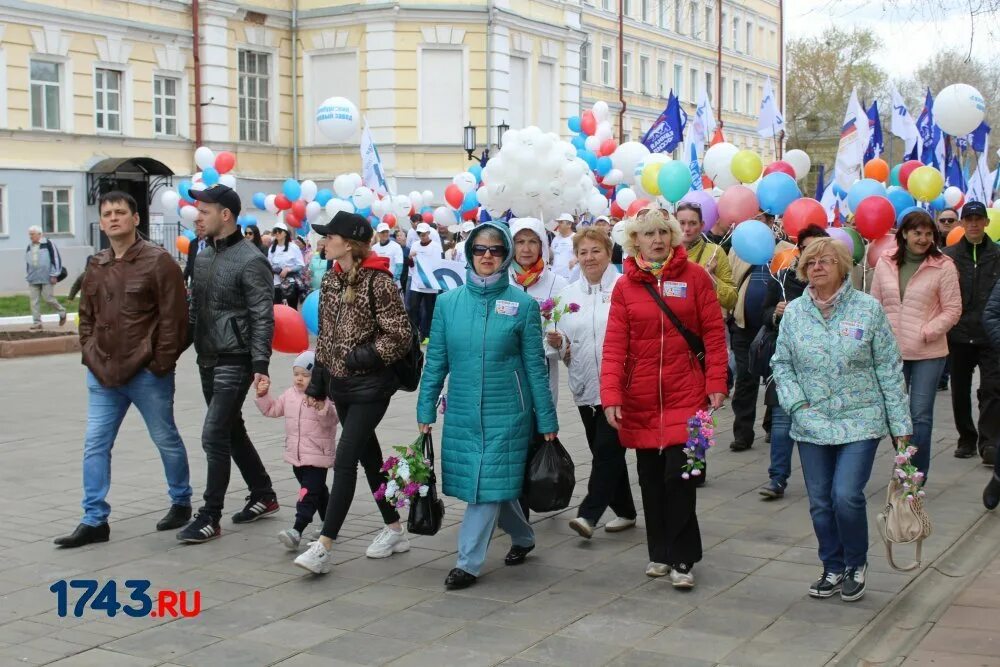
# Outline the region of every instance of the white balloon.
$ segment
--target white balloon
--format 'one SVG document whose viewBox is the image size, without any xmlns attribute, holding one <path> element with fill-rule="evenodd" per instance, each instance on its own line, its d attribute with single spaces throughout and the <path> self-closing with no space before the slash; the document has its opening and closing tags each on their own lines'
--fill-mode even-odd
<svg viewBox="0 0 1000 667">
<path fill-rule="evenodd" d="M 391 202 L 387 202 L 383 199 L 376 198 L 373 198 L 373 200 L 371 204 L 372 214 L 376 217 L 380 218 L 388 212 L 387 203 L 391 205 Z M 364 206 L 360 206 L 360 208 L 364 208 Z"/>
<path fill-rule="evenodd" d="M 599 142 L 603 143 L 605 141 L 612 138 L 613 134 L 611 123 L 607 120 L 599 122 L 594 136 L 598 138 Z"/>
<path fill-rule="evenodd" d="M 649 149 L 641 143 L 632 141 L 621 144 L 611 156 L 614 168 L 620 170 L 623 175 L 622 182 L 630 185 L 635 182 L 634 170 L 636 166 L 650 155 Z"/>
<path fill-rule="evenodd" d="M 608 120 L 610 111 L 609 106 L 605 101 L 601 100 L 595 103 L 592 110 L 595 117 L 599 122 Z"/>
<path fill-rule="evenodd" d="M 199 171 L 193 174 L 191 179 L 192 183 L 199 183 L 203 182 L 203 172 Z"/>
<path fill-rule="evenodd" d="M 409 198 L 412 206 L 419 211 L 424 205 L 422 194 L 418 191 L 411 191 L 409 194 Z"/>
<path fill-rule="evenodd" d="M 452 182 L 460 189 L 463 194 L 465 194 L 473 190 L 477 185 L 475 176 L 468 172 L 460 172 L 454 176 Z"/>
<path fill-rule="evenodd" d="M 713 179 L 715 186 L 724 190 L 726 190 L 741 183 L 730 171 L 726 171 L 719 174 L 718 177 Z M 752 185 L 754 185 L 753 189 L 756 193 L 756 184 L 759 180 Z M 752 184 L 746 184 L 748 188 Z"/>
<path fill-rule="evenodd" d="M 791 165 L 795 173 L 796 180 L 802 180 L 807 176 L 811 168 L 811 159 L 805 152 L 799 149 L 793 149 L 784 154 L 783 159 Z"/>
<path fill-rule="evenodd" d="M 228 173 L 220 176 L 219 183 L 228 187 L 234 190 L 237 182 L 235 175 Z"/>
<path fill-rule="evenodd" d="M 599 150 L 601 141 L 596 134 L 595 135 L 589 136 L 585 140 L 585 146 L 586 150 L 596 154 Z"/>
<path fill-rule="evenodd" d="M 180 196 L 178 192 L 174 190 L 165 190 L 161 196 L 161 205 L 168 210 L 172 210 L 176 208 L 180 202 Z"/>
<path fill-rule="evenodd" d="M 342 199 L 347 199 L 355 190 L 353 180 L 349 175 L 341 174 L 336 177 L 334 181 L 334 191 L 337 196 Z"/>
<path fill-rule="evenodd" d="M 301 187 L 301 198 L 308 203 L 314 200 L 318 191 L 318 186 L 313 180 L 306 180 L 301 182 L 300 189 Z"/>
<path fill-rule="evenodd" d="M 630 188 L 625 188 L 617 192 L 616 201 L 621 209 L 626 210 L 638 198 L 634 190 Z"/>
<path fill-rule="evenodd" d="M 399 218 L 408 217 L 413 207 L 410 198 L 406 195 L 400 194 L 393 197 L 393 211 L 398 219 Z"/>
<path fill-rule="evenodd" d="M 435 209 L 434 214 L 434 222 L 440 227 L 446 227 L 457 222 L 454 212 L 445 206 L 442 206 Z"/>
<path fill-rule="evenodd" d="M 182 220 L 189 223 L 193 223 L 199 215 L 198 209 L 194 206 L 184 206 L 180 211 L 180 216 Z"/>
<path fill-rule="evenodd" d="M 963 195 L 961 189 L 956 186 L 950 186 L 945 189 L 943 194 L 947 206 L 952 207 L 957 206 Z"/>
<path fill-rule="evenodd" d="M 609 204 L 607 199 L 599 193 L 593 192 L 588 199 L 588 212 L 593 216 L 605 215 L 609 209 Z"/>
<path fill-rule="evenodd" d="M 375 197 L 373 191 L 365 187 L 360 187 L 356 189 L 351 198 L 354 205 L 357 209 L 363 209 L 370 208 L 373 204 Z"/>
<path fill-rule="evenodd" d="M 278 214 L 279 210 L 275 202 L 276 196 L 275 194 L 271 194 L 266 196 L 265 201 L 265 209 L 269 212 L 273 214 Z"/>
<path fill-rule="evenodd" d="M 710 147 L 705 153 L 703 164 L 704 171 L 712 181 L 718 183 L 720 179 L 726 181 L 733 178 L 731 172 L 731 163 L 734 156 L 740 150 L 734 145 L 727 142 L 723 142 Z"/>
<path fill-rule="evenodd" d="M 309 222 L 313 222 L 320 215 L 324 208 L 316 201 L 310 201 L 306 207 L 306 218 Z"/>
<path fill-rule="evenodd" d="M 194 157 L 196 165 L 201 169 L 205 169 L 210 167 L 214 167 L 215 159 L 215 154 L 211 149 L 205 146 L 201 146 L 195 151 L 195 155 Z"/>
<path fill-rule="evenodd" d="M 612 169 L 603 179 L 603 184 L 610 186 L 615 186 L 621 183 L 623 179 L 623 172 L 619 169 Z"/>
<path fill-rule="evenodd" d="M 489 208 L 490 197 L 489 188 L 485 185 L 478 188 L 477 193 L 477 198 L 481 206 Z"/>
<path fill-rule="evenodd" d="M 206 185 L 202 180 L 197 182 L 193 182 L 189 189 L 189 190 L 194 191 L 200 191 L 206 189 Z"/>
<path fill-rule="evenodd" d="M 426 207 L 431 205 L 434 199 L 434 193 L 430 190 L 424 190 L 421 196 L 422 202 L 422 207 Z"/>
<path fill-rule="evenodd" d="M 355 189 L 362 187 L 364 183 L 362 177 L 357 173 L 355 172 L 348 175 Z"/>
<path fill-rule="evenodd" d="M 611 236 L 614 242 L 620 246 L 624 246 L 625 236 L 625 229 L 627 224 L 625 220 L 622 220 L 616 223 L 612 229 Z"/>
<path fill-rule="evenodd" d="M 344 97 L 331 97 L 323 102 L 316 111 L 316 122 L 320 130 L 330 141 L 339 143 L 348 141 L 357 133 L 360 125 L 360 115 L 354 103 Z"/>
<path fill-rule="evenodd" d="M 971 85 L 960 83 L 947 86 L 939 92 L 934 101 L 933 113 L 935 123 L 946 133 L 953 136 L 964 136 L 974 131 L 982 122 L 985 116 L 985 102 L 980 92 Z"/>
</svg>

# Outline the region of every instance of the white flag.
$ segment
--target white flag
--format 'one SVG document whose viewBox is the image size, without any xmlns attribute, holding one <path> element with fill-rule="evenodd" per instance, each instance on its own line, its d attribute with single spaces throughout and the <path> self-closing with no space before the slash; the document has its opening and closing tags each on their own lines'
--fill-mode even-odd
<svg viewBox="0 0 1000 667">
<path fill-rule="evenodd" d="M 423 289 L 433 289 L 443 292 L 456 287 L 462 287 L 466 273 L 466 263 L 428 255 L 424 255 L 415 259 L 414 266 L 410 273 L 412 282 L 411 286 Z"/>
<path fill-rule="evenodd" d="M 915 120 L 909 113 L 901 96 L 897 90 L 893 87 L 892 92 L 892 111 L 890 130 L 893 135 L 904 141 L 904 156 L 911 152 L 919 137 L 919 133 Z"/>
<path fill-rule="evenodd" d="M 779 135 L 784 129 L 784 121 L 783 117 L 779 111 L 777 101 L 772 86 L 770 76 L 765 79 L 758 123 L 758 133 L 763 137 L 769 137 Z"/>
<path fill-rule="evenodd" d="M 694 143 L 699 152 L 703 152 L 705 143 L 710 139 L 716 128 L 716 123 L 708 92 L 703 86 L 694 117 L 691 121 L 690 128 L 689 141 Z"/>
<path fill-rule="evenodd" d="M 868 144 L 869 133 L 868 116 L 858 101 L 856 90 L 852 90 L 841 132 L 835 167 L 834 180 L 844 191 L 848 191 L 855 181 L 862 177 L 862 170 L 864 154 Z"/>
<path fill-rule="evenodd" d="M 968 184 L 968 190 L 966 198 L 969 201 L 978 201 L 984 203 L 988 208 L 991 204 L 993 199 L 993 190 L 995 175 L 990 172 L 988 164 L 988 146 L 989 138 L 987 135 L 986 142 L 986 148 L 983 152 L 979 153 L 977 166 L 974 172 L 970 176 Z"/>
<path fill-rule="evenodd" d="M 383 168 L 366 119 L 365 120 L 360 143 L 362 163 L 362 177 L 364 185 L 381 195 L 387 194 L 387 187 Z"/>
</svg>

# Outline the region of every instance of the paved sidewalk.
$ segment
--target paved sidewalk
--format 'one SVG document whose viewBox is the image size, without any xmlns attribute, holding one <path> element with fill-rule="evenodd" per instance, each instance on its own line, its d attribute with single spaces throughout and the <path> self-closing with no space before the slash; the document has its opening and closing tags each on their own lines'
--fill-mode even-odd
<svg viewBox="0 0 1000 667">
<path fill-rule="evenodd" d="M 533 517 L 539 547 L 520 568 L 502 566 L 509 539 L 497 537 L 479 585 L 458 593 L 444 593 L 442 580 L 454 563 L 457 527 L 464 505 L 449 499 L 445 526 L 437 536 L 412 538 L 412 551 L 381 561 L 365 559 L 364 550 L 381 525 L 374 504 L 362 484 L 335 553 L 337 566 L 325 578 L 304 577 L 274 535 L 291 524 L 297 485 L 282 457 L 283 424 L 261 417 L 249 400 L 245 409 L 249 428 L 276 485 L 283 508 L 277 516 L 239 527 L 223 519 L 223 538 L 201 546 L 185 546 L 153 527 L 168 505 L 160 461 L 139 417 L 131 412 L 121 430 L 113 462 L 111 543 L 68 551 L 54 550 L 51 539 L 72 529 L 79 520 L 81 446 L 86 410 L 84 370 L 75 354 L 0 362 L 4 416 L 0 437 L 0 502 L 5 510 L 0 543 L 0 664 L 245 666 L 279 664 L 285 667 L 368 664 L 429 665 L 692 665 L 823 665 L 847 644 L 916 576 L 891 571 L 873 523 L 890 469 L 889 447 L 883 444 L 869 488 L 872 544 L 868 595 L 856 604 L 809 599 L 805 590 L 821 571 L 797 460 L 786 499 L 761 503 L 756 490 L 766 479 L 768 448 L 760 438 L 750 452 L 728 451 L 730 411 L 723 411 L 718 451 L 710 453 L 709 482 L 698 498 L 706 558 L 695 569 L 697 588 L 685 593 L 643 575 L 647 556 L 643 528 L 612 535 L 599 530 L 592 541 L 581 540 L 566 525 L 576 510 Z M 977 461 L 955 459 L 948 393 L 938 397 L 935 453 L 928 492 L 935 531 L 924 551 L 928 565 L 983 515 L 979 494 L 990 473 Z M 122 594 L 125 579 L 150 579 L 153 589 L 201 590 L 203 612 L 195 619 L 133 618 L 88 610 L 81 618 L 56 616 L 53 582 L 76 578 L 116 579 Z M 191 352 L 181 358 L 175 413 L 189 451 L 196 496 L 204 489 L 205 461 L 199 440 L 204 408 Z M 577 463 L 577 502 L 585 491 L 591 465 L 579 418 L 564 385 L 560 405 L 561 437 Z M 414 394 L 399 393 L 378 433 L 385 447 L 415 438 Z M 275 391 L 289 385 L 291 356 L 278 354 L 271 364 Z M 226 514 L 241 507 L 245 490 L 235 473 Z M 988 630 L 996 613 L 972 614 L 964 628 Z M 634 496 L 641 502 L 630 454 Z M 988 575 L 1000 582 L 996 565 Z"/>
</svg>

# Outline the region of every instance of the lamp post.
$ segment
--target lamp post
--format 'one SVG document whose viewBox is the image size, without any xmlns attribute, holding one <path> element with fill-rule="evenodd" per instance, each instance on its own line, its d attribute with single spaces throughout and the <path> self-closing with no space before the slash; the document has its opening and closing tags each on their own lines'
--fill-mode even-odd
<svg viewBox="0 0 1000 667">
<path fill-rule="evenodd" d="M 463 148 L 467 152 L 467 156 L 470 161 L 474 159 L 480 162 L 484 162 L 489 160 L 490 151 L 489 146 L 489 141 L 480 156 L 476 156 L 475 152 L 477 144 L 476 135 L 476 127 L 470 123 L 464 127 Z M 497 148 L 499 151 L 502 147 L 502 136 L 511 128 L 504 121 L 497 125 Z"/>
</svg>

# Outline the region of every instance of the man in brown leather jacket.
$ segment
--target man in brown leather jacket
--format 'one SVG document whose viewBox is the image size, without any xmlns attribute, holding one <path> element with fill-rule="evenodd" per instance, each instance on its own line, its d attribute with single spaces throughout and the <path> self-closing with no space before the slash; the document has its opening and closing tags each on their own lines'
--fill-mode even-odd
<svg viewBox="0 0 1000 667">
<path fill-rule="evenodd" d="M 135 200 L 127 193 L 114 191 L 99 198 L 100 224 L 112 245 L 89 259 L 79 310 L 79 332 L 89 395 L 88 419 L 83 456 L 84 518 L 72 534 L 55 539 L 56 546 L 73 547 L 109 540 L 109 505 L 105 499 L 110 487 L 111 450 L 119 428 L 129 407 L 135 403 L 162 458 L 172 507 L 157 525 L 158 531 L 183 527 L 191 515 L 191 494 L 187 454 L 173 417 L 174 368 L 186 342 L 188 310 L 181 268 L 163 248 L 141 239 L 137 233 L 139 217 Z"/>
</svg>

